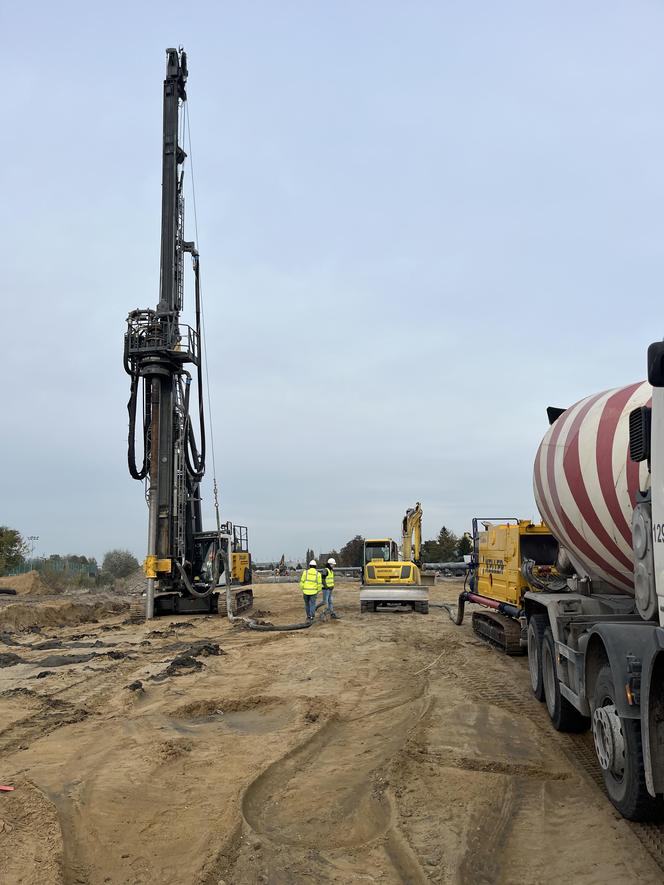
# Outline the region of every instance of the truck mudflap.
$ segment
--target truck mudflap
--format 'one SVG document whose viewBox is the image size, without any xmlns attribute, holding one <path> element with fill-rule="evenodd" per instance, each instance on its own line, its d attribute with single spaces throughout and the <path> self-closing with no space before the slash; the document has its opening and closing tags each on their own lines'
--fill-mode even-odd
<svg viewBox="0 0 664 885">
<path fill-rule="evenodd" d="M 653 796 L 664 793 L 664 629 L 657 627 L 654 632 L 651 655 L 643 662 L 641 678 L 641 712 L 643 752 L 646 784 L 649 793 Z"/>
<path fill-rule="evenodd" d="M 364 585 L 360 593 L 360 612 L 376 611 L 381 608 L 392 608 L 409 607 L 420 613 L 428 613 L 429 599 L 428 590 L 420 585 L 408 586 L 382 585 Z"/>
<path fill-rule="evenodd" d="M 616 707 L 620 716 L 624 718 L 640 719 L 645 781 L 648 791 L 653 797 L 664 792 L 664 629 L 650 622 L 628 624 L 622 623 L 602 623 L 595 626 L 590 632 L 585 652 L 585 695 L 590 700 L 593 695 L 597 674 L 604 661 L 608 660 L 616 693 Z"/>
</svg>

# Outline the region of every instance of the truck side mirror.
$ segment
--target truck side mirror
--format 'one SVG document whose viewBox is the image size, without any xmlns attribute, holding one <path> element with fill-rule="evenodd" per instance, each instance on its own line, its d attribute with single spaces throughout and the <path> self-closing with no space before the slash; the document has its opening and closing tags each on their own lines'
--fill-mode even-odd
<svg viewBox="0 0 664 885">
<path fill-rule="evenodd" d="M 651 344 L 648 348 L 647 362 L 648 366 L 648 380 L 651 385 L 659 388 L 664 387 L 664 341 L 659 341 Z"/>
</svg>

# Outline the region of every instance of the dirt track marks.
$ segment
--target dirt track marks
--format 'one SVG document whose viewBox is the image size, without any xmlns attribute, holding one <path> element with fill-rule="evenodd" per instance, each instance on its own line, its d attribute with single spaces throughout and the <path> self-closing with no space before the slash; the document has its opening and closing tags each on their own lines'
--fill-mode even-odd
<svg viewBox="0 0 664 885">
<path fill-rule="evenodd" d="M 333 718 L 309 739 L 275 762 L 248 786 L 243 799 L 243 815 L 253 830 L 278 843 L 304 846 L 319 839 L 324 832 L 326 848 L 357 847 L 371 841 L 390 828 L 393 815 L 390 801 L 377 775 L 404 744 L 410 731 L 426 709 L 427 701 L 422 695 L 405 699 L 352 718 Z"/>
</svg>

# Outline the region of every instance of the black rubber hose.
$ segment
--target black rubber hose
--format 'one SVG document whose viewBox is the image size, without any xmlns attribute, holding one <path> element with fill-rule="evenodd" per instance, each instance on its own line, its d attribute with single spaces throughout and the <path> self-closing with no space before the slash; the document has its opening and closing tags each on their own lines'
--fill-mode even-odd
<svg viewBox="0 0 664 885">
<path fill-rule="evenodd" d="M 194 257 L 195 296 L 196 333 L 198 346 L 197 375 L 200 440 L 200 454 L 196 459 L 197 470 L 202 476 L 205 470 L 206 450 L 203 386 L 201 340 L 201 308 L 200 285 L 200 260 L 197 252 Z"/>
<path fill-rule="evenodd" d="M 259 624 L 251 619 L 247 619 L 244 626 L 249 629 L 261 632 L 277 632 L 292 631 L 310 628 L 315 621 L 310 621 L 294 624 L 285 625 Z M 317 604 L 316 611 L 325 604 L 322 602 Z"/>
<path fill-rule="evenodd" d="M 436 603 L 430 602 L 428 606 L 433 607 L 441 608 L 447 611 L 448 615 L 455 625 L 459 626 L 463 623 L 465 607 L 465 591 L 460 594 L 457 605 L 456 611 L 455 612 L 452 603 Z"/>
<path fill-rule="evenodd" d="M 130 475 L 137 480 L 143 480 L 147 475 L 149 468 L 149 458 L 148 429 L 150 421 L 151 403 L 150 398 L 146 396 L 146 407 L 143 425 L 143 461 L 140 471 L 137 467 L 135 453 L 135 435 L 136 415 L 139 381 L 139 373 L 134 373 L 131 378 L 130 397 L 127 406 L 129 417 L 128 444 L 128 464 Z"/>
<path fill-rule="evenodd" d="M 212 591 L 212 585 L 205 585 L 205 589 L 201 591 L 194 589 L 194 585 L 190 582 L 182 564 L 176 560 L 175 564 L 179 571 L 185 585 L 189 593 L 196 598 L 207 598 Z"/>
</svg>

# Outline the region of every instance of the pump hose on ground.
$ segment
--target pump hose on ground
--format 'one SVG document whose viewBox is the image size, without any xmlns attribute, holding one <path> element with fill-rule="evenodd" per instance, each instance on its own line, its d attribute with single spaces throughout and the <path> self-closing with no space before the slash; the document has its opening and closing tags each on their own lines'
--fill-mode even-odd
<svg viewBox="0 0 664 885">
<path fill-rule="evenodd" d="M 250 618 L 243 619 L 243 625 L 248 629 L 264 632 L 283 631 L 291 631 L 310 628 L 315 621 L 309 621 L 296 624 L 283 625 L 265 624 L 260 624 Z M 315 609 L 320 608 L 324 603 L 320 602 Z"/>
<path fill-rule="evenodd" d="M 231 586 L 231 577 L 230 573 L 229 560 L 227 556 L 223 556 L 225 565 L 226 587 L 226 595 L 227 617 L 232 624 L 237 624 L 251 630 L 262 632 L 284 632 L 307 629 L 313 625 L 314 621 L 310 621 L 284 625 L 260 624 L 251 618 L 239 617 L 234 615 L 232 609 Z M 316 606 L 316 610 L 323 606 L 323 601 Z"/>
<path fill-rule="evenodd" d="M 455 611 L 452 603 L 429 603 L 429 607 L 435 607 L 442 608 L 446 610 L 450 618 L 455 625 L 460 626 L 463 622 L 465 609 L 465 605 L 469 572 L 467 572 L 464 581 L 464 588 L 462 592 L 459 596 L 457 605 Z"/>
</svg>

